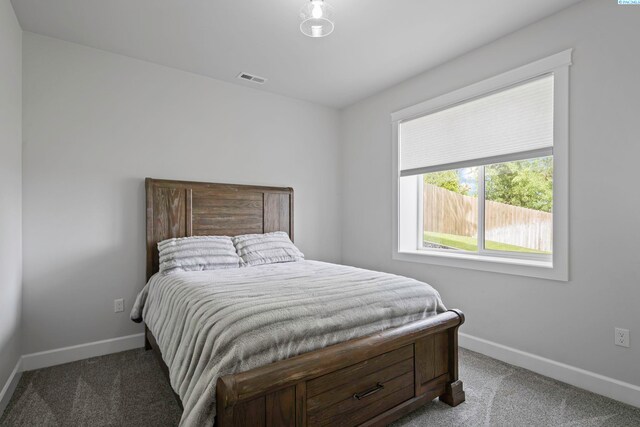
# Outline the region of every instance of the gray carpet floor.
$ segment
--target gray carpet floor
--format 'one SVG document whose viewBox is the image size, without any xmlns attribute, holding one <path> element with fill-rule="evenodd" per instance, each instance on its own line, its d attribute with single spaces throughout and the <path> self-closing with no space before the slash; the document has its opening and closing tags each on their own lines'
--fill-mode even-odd
<svg viewBox="0 0 640 427">
<path fill-rule="evenodd" d="M 139 349 L 24 373 L 11 400 L 0 421 L 1 426 L 176 426 L 180 417 L 180 410 L 153 354 Z M 465 385 L 466 402 L 454 409 L 436 400 L 396 422 L 395 426 L 640 426 L 640 409 L 632 407 L 504 363 L 461 348 L 460 376 Z"/>
</svg>

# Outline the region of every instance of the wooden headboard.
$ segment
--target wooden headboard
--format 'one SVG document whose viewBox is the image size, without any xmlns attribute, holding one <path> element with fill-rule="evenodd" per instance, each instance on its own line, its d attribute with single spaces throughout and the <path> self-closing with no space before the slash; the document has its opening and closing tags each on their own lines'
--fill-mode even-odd
<svg viewBox="0 0 640 427">
<path fill-rule="evenodd" d="M 286 231 L 293 241 L 293 188 L 285 188 L 226 184 L 164 180 L 146 178 L 146 232 L 147 254 L 147 280 L 159 269 L 157 243 L 168 238 L 202 235 L 223 235 L 232 236 L 244 234 Z"/>
</svg>

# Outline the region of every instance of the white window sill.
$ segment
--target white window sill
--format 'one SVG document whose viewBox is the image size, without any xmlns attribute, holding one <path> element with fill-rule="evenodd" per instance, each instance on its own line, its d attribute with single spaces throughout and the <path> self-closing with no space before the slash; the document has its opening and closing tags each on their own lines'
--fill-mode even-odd
<svg viewBox="0 0 640 427">
<path fill-rule="evenodd" d="M 393 260 L 440 265 L 452 267 L 485 271 L 562 281 L 568 281 L 568 268 L 556 265 L 551 261 L 514 258 L 466 253 L 453 253 L 440 251 L 418 250 L 393 251 Z"/>
</svg>

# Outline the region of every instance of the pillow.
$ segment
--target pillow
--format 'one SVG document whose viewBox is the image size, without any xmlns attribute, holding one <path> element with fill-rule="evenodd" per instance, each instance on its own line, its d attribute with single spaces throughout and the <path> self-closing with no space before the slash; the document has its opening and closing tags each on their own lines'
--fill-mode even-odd
<svg viewBox="0 0 640 427">
<path fill-rule="evenodd" d="M 303 260 L 304 256 L 288 237 L 287 233 L 279 231 L 265 234 L 251 234 L 236 236 L 233 240 L 237 253 L 246 265 L 251 266 L 274 263 L 290 262 Z"/>
<path fill-rule="evenodd" d="M 243 262 L 237 254 L 231 238 L 226 236 L 192 236 L 194 237 L 176 238 L 169 239 L 158 243 L 159 257 L 160 264 L 159 271 L 164 274 L 179 271 L 193 271 L 210 270 L 232 268 L 239 268 Z"/>
</svg>

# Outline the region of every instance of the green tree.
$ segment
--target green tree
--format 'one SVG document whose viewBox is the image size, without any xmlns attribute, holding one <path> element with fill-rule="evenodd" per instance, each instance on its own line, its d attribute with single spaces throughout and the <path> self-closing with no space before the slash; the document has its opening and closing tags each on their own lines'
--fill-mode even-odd
<svg viewBox="0 0 640 427">
<path fill-rule="evenodd" d="M 511 205 L 547 212 L 551 212 L 553 201 L 553 160 L 551 156 L 543 158 L 503 163 L 487 166 L 485 170 L 485 191 L 486 199 Z"/>
<path fill-rule="evenodd" d="M 457 170 L 448 170 L 446 171 L 434 172 L 425 174 L 423 175 L 425 184 L 431 184 L 463 195 L 467 195 L 469 191 L 468 185 L 461 185 Z"/>
</svg>

